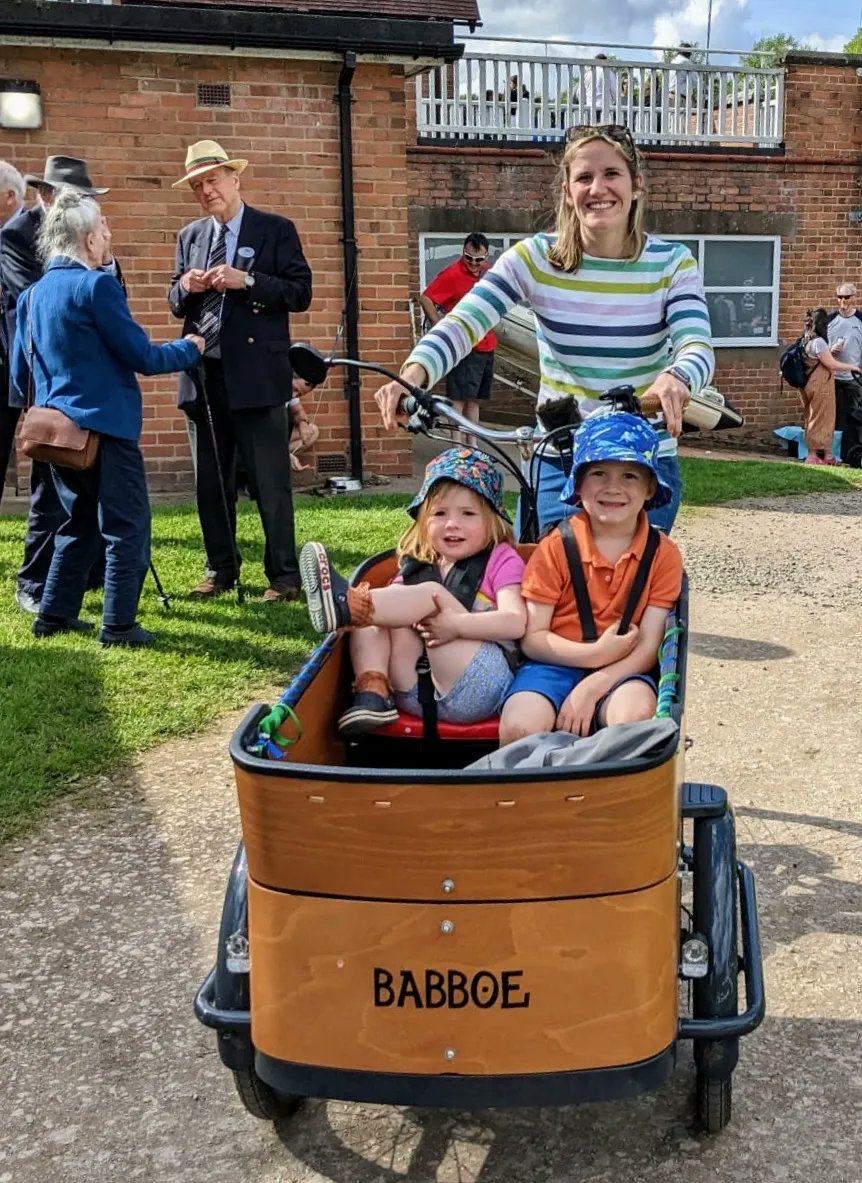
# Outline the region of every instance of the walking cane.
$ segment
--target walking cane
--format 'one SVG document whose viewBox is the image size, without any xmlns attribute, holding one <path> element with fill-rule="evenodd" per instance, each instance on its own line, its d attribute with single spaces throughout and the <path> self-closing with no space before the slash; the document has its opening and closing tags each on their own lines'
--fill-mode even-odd
<svg viewBox="0 0 862 1183">
<path fill-rule="evenodd" d="M 149 571 L 153 578 L 157 591 L 157 595 L 163 607 L 166 611 L 170 609 L 170 599 L 164 589 L 152 559 L 149 564 Z"/>
<path fill-rule="evenodd" d="M 212 414 L 207 394 L 202 360 L 198 360 L 189 372 L 198 397 L 201 401 L 204 408 L 212 448 L 227 534 L 231 540 L 236 576 L 237 603 L 244 604 L 245 594 L 240 575 L 241 561 L 233 529 L 223 473 L 220 460 Z M 206 339 L 207 334 L 202 323 L 198 325 L 198 333 Z"/>
</svg>

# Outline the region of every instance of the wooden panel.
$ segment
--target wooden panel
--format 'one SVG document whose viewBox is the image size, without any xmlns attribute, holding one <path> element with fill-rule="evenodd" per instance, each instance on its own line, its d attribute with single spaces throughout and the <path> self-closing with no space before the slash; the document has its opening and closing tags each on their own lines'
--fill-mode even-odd
<svg viewBox="0 0 862 1183">
<path fill-rule="evenodd" d="M 674 1040 L 677 1020 L 678 880 L 674 874 L 658 886 L 625 896 L 539 903 L 456 905 L 416 905 L 298 897 L 249 884 L 252 1036 L 256 1048 L 277 1059 L 336 1068 L 394 1072 L 500 1074 L 568 1071 L 632 1063 L 657 1054 Z M 440 930 L 443 920 L 454 926 L 448 936 Z"/>
<path fill-rule="evenodd" d="M 500 900 L 595 895 L 635 890 L 663 879 L 676 868 L 680 810 L 673 758 L 658 768 L 626 776 L 518 783 L 421 785 L 374 784 L 362 779 L 346 783 L 304 780 L 289 775 L 265 776 L 236 769 L 241 818 L 251 877 L 264 886 L 290 891 L 379 899 L 440 900 L 442 880 L 453 880 L 455 900 Z"/>
</svg>

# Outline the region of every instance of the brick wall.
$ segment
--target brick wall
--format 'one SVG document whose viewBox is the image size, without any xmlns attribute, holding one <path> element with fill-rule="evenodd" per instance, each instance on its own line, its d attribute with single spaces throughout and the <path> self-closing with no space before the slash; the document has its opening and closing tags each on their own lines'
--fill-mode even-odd
<svg viewBox="0 0 862 1183">
<path fill-rule="evenodd" d="M 821 303 L 832 308 L 836 282 L 851 279 L 862 289 L 862 226 L 849 223 L 850 210 L 862 207 L 859 155 L 862 144 L 862 84 L 853 65 L 820 63 L 788 65 L 786 79 L 785 156 L 744 158 L 715 151 L 699 154 L 647 153 L 646 165 L 651 229 L 658 233 L 779 235 L 781 240 L 781 276 L 779 302 L 779 338 L 790 341 L 800 334 L 805 308 Z M 513 150 L 418 146 L 408 152 L 410 184 L 411 276 L 418 287 L 418 235 L 424 231 L 528 233 L 548 225 L 559 153 L 531 147 Z M 753 427 L 799 419 L 798 393 L 778 382 L 776 347 L 717 349 L 717 385 L 738 404 Z M 512 416 L 529 411 L 529 397 L 514 395 L 498 385 L 494 400 Z"/>
<path fill-rule="evenodd" d="M 0 50 L 0 76 L 35 79 L 41 85 L 45 117 L 43 129 L 29 133 L 0 130 L 0 155 L 24 172 L 41 173 L 46 155 L 59 152 L 87 159 L 95 183 L 112 187 L 103 203 L 129 286 L 133 313 L 157 341 L 172 338 L 179 329 L 166 304 L 178 230 L 202 212 L 188 189 L 173 191 L 170 183 L 182 174 L 186 146 L 199 138 L 216 138 L 233 154 L 251 161 L 241 181 L 247 203 L 290 216 L 296 223 L 315 279 L 311 312 L 291 318 L 293 340 L 310 339 L 327 349 L 334 337 L 344 303 L 338 113 L 334 98 L 340 64 L 336 62 L 18 47 Z M 364 355 L 397 366 L 409 346 L 405 295 L 408 285 L 406 123 L 403 74 L 399 66 L 359 64 L 353 88 L 356 224 L 359 253 L 360 337 Z M 175 378 L 143 379 L 145 424 L 143 442 L 153 491 L 190 487 L 191 466 L 183 416 L 175 409 Z M 392 473 L 408 471 L 408 450 L 403 439 L 382 433 L 371 398 L 378 383 L 370 378 L 362 386 L 363 438 L 368 469 Z M 321 428 L 320 454 L 347 456 L 349 438 L 342 371 L 335 371 L 323 389 L 316 416 Z M 231 108 L 197 107 L 197 83 L 231 83 Z"/>
</svg>

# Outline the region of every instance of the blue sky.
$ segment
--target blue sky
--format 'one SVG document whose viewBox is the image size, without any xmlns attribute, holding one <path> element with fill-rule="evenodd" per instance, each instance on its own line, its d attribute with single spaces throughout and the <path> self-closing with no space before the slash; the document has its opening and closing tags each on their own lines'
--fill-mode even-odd
<svg viewBox="0 0 862 1183">
<path fill-rule="evenodd" d="M 601 4 L 574 0 L 479 0 L 484 36 L 535 37 L 538 29 L 549 39 L 585 43 L 623 42 L 627 44 L 668 45 L 683 39 L 706 43 L 707 0 L 606 0 Z M 838 53 L 859 26 L 862 0 L 838 0 L 834 4 L 817 6 L 806 0 L 713 0 L 711 45 L 716 49 L 747 49 L 761 36 L 779 32 L 789 33 L 819 49 Z"/>
</svg>

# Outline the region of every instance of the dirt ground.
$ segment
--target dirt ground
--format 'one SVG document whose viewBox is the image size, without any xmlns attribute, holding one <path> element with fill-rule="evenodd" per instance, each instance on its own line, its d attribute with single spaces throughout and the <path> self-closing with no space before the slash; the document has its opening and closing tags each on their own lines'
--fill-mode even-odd
<svg viewBox="0 0 862 1183">
<path fill-rule="evenodd" d="M 693 588 L 686 730 L 695 742 L 687 761 L 688 777 L 725 785 L 736 804 L 741 853 L 757 873 L 769 1014 L 762 1028 L 745 1041 L 734 1083 L 734 1120 L 723 1134 L 711 1139 L 692 1132 L 690 1051 L 683 1048 L 676 1076 L 657 1094 L 623 1103 L 556 1109 L 464 1113 L 310 1102 L 282 1127 L 255 1121 L 240 1107 L 210 1035 L 192 1017 L 192 994 L 212 962 L 225 881 L 238 837 L 238 820 L 226 743 L 235 718 L 192 741 L 167 744 L 122 775 L 98 781 L 84 798 L 58 806 L 38 832 L 0 852 L 0 908 L 4 954 L 0 958 L 0 1100 L 3 1109 L 0 1183 L 97 1183 L 139 1179 L 183 1183 L 655 1183 L 686 1177 L 709 1183 L 858 1183 L 862 1176 L 862 804 L 859 773 L 858 655 L 862 646 L 862 492 L 742 504 L 688 515 L 677 527 Z"/>
</svg>

